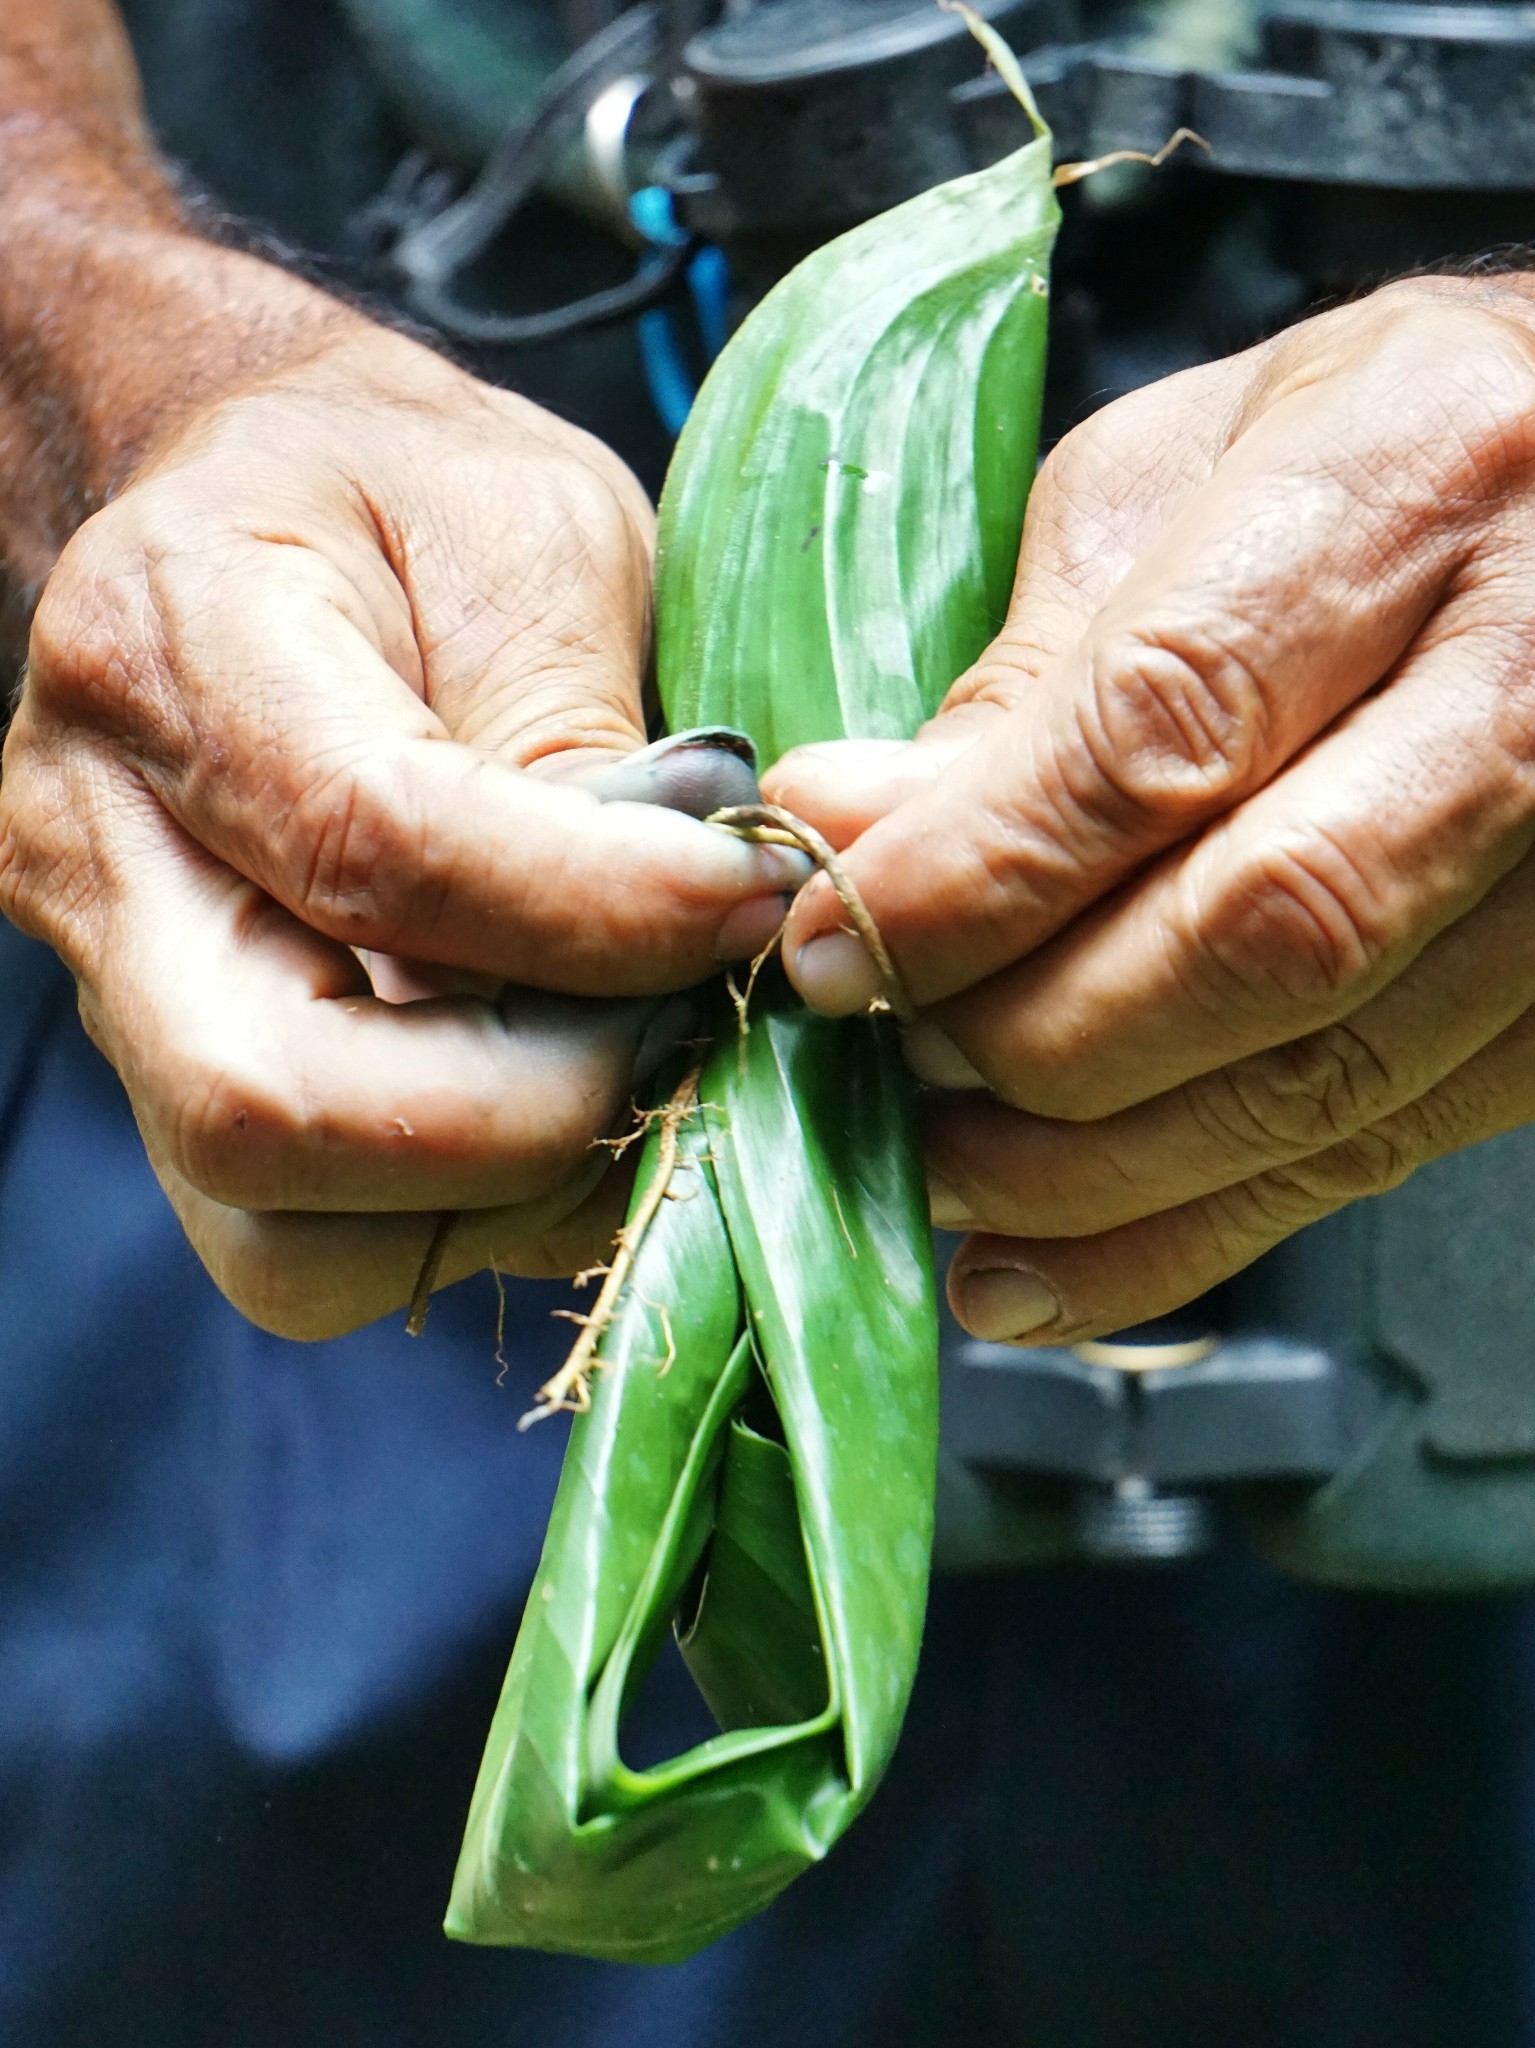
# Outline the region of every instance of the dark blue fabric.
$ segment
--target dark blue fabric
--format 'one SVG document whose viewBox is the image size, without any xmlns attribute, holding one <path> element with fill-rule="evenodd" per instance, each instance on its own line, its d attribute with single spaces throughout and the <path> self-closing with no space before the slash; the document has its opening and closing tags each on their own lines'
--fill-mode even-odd
<svg viewBox="0 0 1535 2048">
<path fill-rule="evenodd" d="M 562 1345 L 550 1288 L 511 1290 L 511 1368 L 497 1386 L 492 1292 L 476 1281 L 442 1298 L 420 1345 L 389 1322 L 337 1343 L 297 1348 L 251 1330 L 221 1302 L 194 1262 L 148 1170 L 117 1082 L 80 1033 L 66 979 L 45 954 L 0 927 L 0 2039 L 17 2048 L 501 2048 L 952 2048 L 1507 2048 L 1534 2040 L 1522 1964 L 1529 1951 L 1535 1670 L 1528 1602 L 1396 1603 L 1310 1594 L 1237 1560 L 1172 1577 L 1043 1576 L 940 1585 L 909 1726 L 889 1782 L 843 1846 L 759 1921 L 685 1967 L 657 1971 L 454 1948 L 437 1930 L 467 1796 L 556 1476 L 560 1432 L 513 1429 L 525 1393 Z M 678 1666 L 666 1666 L 641 1703 L 637 1750 L 686 1741 L 699 1712 Z"/>
<path fill-rule="evenodd" d="M 388 2043 L 501 2041 L 512 2018 L 536 2019 L 549 2046 L 601 2038 L 610 2021 L 631 2042 L 672 2040 L 685 2010 L 691 2039 L 728 2038 L 749 1943 L 664 1976 L 454 1950 L 437 1929 L 473 1772 L 547 1514 L 564 1438 L 557 1426 L 518 1436 L 514 1419 L 569 1337 L 549 1316 L 560 1289 L 509 1288 L 510 1367 L 498 1386 L 492 1292 L 474 1283 L 442 1299 L 420 1344 L 395 1321 L 321 1347 L 292 1346 L 253 1330 L 223 1304 L 199 1269 L 149 1171 L 118 1083 L 75 1023 L 69 984 L 47 956 L 0 925 L 0 1129 L 9 1134 L 0 1175 L 0 1822 L 7 1851 L 0 1897 L 0 2039 L 20 2043 Z M 697 1718 L 675 1669 L 651 1691 L 636 1744 L 655 1748 Z M 898 1953 L 907 1925 L 868 1911 L 866 1946 Z M 817 2038 L 851 2040 L 847 2013 Z"/>
</svg>

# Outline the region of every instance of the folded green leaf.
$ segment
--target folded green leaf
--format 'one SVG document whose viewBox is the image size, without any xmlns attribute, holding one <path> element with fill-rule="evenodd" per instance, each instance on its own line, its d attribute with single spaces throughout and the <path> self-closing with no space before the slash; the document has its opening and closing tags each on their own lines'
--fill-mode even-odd
<svg viewBox="0 0 1535 2048">
<path fill-rule="evenodd" d="M 998 629 L 1006 614 L 1037 442 L 1047 320 L 1049 256 L 1058 222 L 1046 137 L 995 166 L 936 188 L 816 251 L 750 315 L 706 383 L 680 442 L 663 496 L 657 574 L 658 663 L 663 699 L 672 727 L 728 722 L 752 733 L 766 762 L 802 743 L 845 736 L 909 738 Z"/>
<path fill-rule="evenodd" d="M 828 1849 L 874 1791 L 896 1741 L 917 1663 L 926 1590 L 936 1455 L 936 1308 L 911 1089 L 888 1022 L 812 1018 L 777 979 L 755 1001 L 744 1041 L 725 1001 L 674 1182 L 649 1229 L 602 1346 L 590 1412 L 577 1417 L 547 1542 L 479 1777 L 447 1921 L 454 1935 L 625 1959 L 676 1960 L 738 1923 Z M 1004 617 L 1034 460 L 1044 356 L 1046 265 L 1057 218 L 1045 139 L 989 170 L 938 189 L 828 245 L 784 281 L 746 323 L 710 376 L 667 479 L 657 586 L 660 689 L 672 726 L 730 722 L 751 732 L 766 759 L 807 739 L 911 735 Z M 675 1619 L 682 1650 L 723 1732 L 665 1765 L 635 1770 L 621 1756 L 623 1710 Z M 659 1151 L 653 1137 L 638 1176 L 647 1188 Z"/>
<path fill-rule="evenodd" d="M 740 1048 L 727 1041 L 704 1074 L 705 1108 L 686 1131 L 665 1228 L 646 1235 L 623 1309 L 605 1344 L 591 1411 L 577 1421 L 543 1556 L 477 1786 L 448 1922 L 450 1932 L 629 1959 L 674 1960 L 751 1913 L 827 1847 L 867 1797 L 895 1739 L 914 1668 L 927 1570 L 936 1428 L 932 1278 L 908 1092 L 894 1063 L 867 1058 L 866 1025 L 813 1019 L 780 998 Z M 634 1771 L 620 1755 L 622 1705 L 695 1574 L 701 1580 L 689 1649 L 729 1731 L 668 1764 Z M 754 1382 L 766 1373 L 757 1413 L 782 1418 L 790 1450 L 749 1426 Z M 843 1187 L 860 1197 L 839 1221 Z"/>
</svg>

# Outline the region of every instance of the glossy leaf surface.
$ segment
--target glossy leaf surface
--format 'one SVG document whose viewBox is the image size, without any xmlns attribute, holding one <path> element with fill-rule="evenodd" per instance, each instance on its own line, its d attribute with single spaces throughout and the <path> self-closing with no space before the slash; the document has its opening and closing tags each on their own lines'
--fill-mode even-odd
<svg viewBox="0 0 1535 2048">
<path fill-rule="evenodd" d="M 815 252 L 751 314 L 705 384 L 680 442 L 663 498 L 657 576 L 658 669 L 672 727 L 727 722 L 751 733 L 765 762 L 804 742 L 846 736 L 909 738 L 1001 625 L 1007 606 L 1035 456 L 1047 319 L 1049 255 L 1058 219 L 1045 138 L 989 169 L 936 188 Z"/>
<path fill-rule="evenodd" d="M 662 1204 L 603 1345 L 591 1411 L 576 1420 L 548 1537 L 474 1796 L 447 1924 L 457 1936 L 636 1960 L 677 1960 L 748 1916 L 827 1850 L 874 1791 L 898 1736 L 920 1649 L 931 1536 L 937 1425 L 935 1288 L 911 1088 L 888 1022 L 813 1018 L 778 979 L 756 998 L 744 1041 L 724 999 L 673 1199 Z M 660 689 L 673 728 L 724 722 L 750 731 L 765 759 L 811 738 L 910 734 L 989 640 L 1005 610 L 1033 464 L 1044 356 L 1046 263 L 1056 218 L 1046 141 L 924 196 L 822 249 L 768 296 L 711 373 L 667 479 L 657 588 Z M 636 1770 L 621 1755 L 622 1711 L 675 1615 L 683 1650 L 722 1733 L 665 1764 Z"/>
</svg>

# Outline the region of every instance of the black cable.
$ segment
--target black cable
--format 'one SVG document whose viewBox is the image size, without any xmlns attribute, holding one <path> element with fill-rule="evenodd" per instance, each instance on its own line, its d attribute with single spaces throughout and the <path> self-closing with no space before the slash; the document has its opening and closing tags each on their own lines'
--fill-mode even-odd
<svg viewBox="0 0 1535 2048">
<path fill-rule="evenodd" d="M 454 338 L 482 346 L 524 346 L 554 339 L 573 331 L 638 314 L 664 296 L 680 276 L 692 252 L 691 242 L 661 247 L 647 253 L 633 277 L 619 284 L 542 312 L 520 315 L 500 315 L 469 308 L 452 296 L 449 280 L 416 281 L 408 295 L 413 313 Z"/>
<path fill-rule="evenodd" d="M 666 293 L 688 258 L 686 245 L 648 250 L 634 276 L 621 284 L 545 311 L 516 315 L 482 312 L 463 303 L 453 290 L 454 280 L 503 232 L 548 169 L 560 147 L 578 131 L 595 96 L 618 79 L 654 64 L 661 38 L 659 11 L 653 0 L 643 0 L 581 46 L 550 79 L 531 117 L 506 133 L 465 195 L 430 217 L 406 222 L 392 251 L 392 265 L 404 280 L 406 301 L 412 312 L 452 337 L 477 345 L 524 346 L 639 312 Z M 398 196 L 390 192 L 388 202 L 398 207 L 420 174 L 414 164 Z"/>
</svg>

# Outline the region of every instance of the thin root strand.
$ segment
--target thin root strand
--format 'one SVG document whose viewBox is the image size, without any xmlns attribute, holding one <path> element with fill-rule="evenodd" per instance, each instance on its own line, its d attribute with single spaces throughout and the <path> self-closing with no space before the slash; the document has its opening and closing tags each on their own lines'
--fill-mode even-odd
<svg viewBox="0 0 1535 2048">
<path fill-rule="evenodd" d="M 907 994 L 880 933 L 859 892 L 831 846 L 815 828 L 779 805 L 760 804 L 730 807 L 713 814 L 706 822 L 722 827 L 751 842 L 794 845 L 807 854 L 830 881 L 854 929 L 872 958 L 881 989 L 878 1006 L 887 1009 L 902 1022 L 915 1022 L 916 1011 Z M 741 1015 L 760 967 L 777 947 L 780 932 L 754 963 L 747 991 L 736 1006 Z"/>
<path fill-rule="evenodd" d="M 678 1162 L 679 1133 L 697 1109 L 700 1069 L 695 1067 L 682 1081 L 662 1110 L 647 1113 L 647 1121 L 660 1121 L 660 1135 L 655 1170 L 630 1221 L 617 1233 L 613 1257 L 591 1314 L 559 1309 L 553 1313 L 578 1325 L 580 1333 L 563 1367 L 537 1391 L 536 1405 L 518 1420 L 519 1432 L 559 1412 L 586 1412 L 590 1406 L 590 1372 L 596 1362 L 596 1349 L 610 1325 L 644 1237 L 666 1195 Z M 663 1324 L 670 1346 L 670 1324 L 663 1311 Z M 668 1366 L 676 1354 L 672 1345 Z"/>
<path fill-rule="evenodd" d="M 423 1334 L 429 1313 L 432 1294 L 436 1286 L 449 1242 L 460 1218 L 461 1211 L 446 1211 L 439 1217 L 421 1264 L 409 1306 L 406 1325 L 407 1334 L 418 1338 Z"/>
<path fill-rule="evenodd" d="M 1211 145 L 1195 131 L 1187 127 L 1180 127 L 1156 152 L 1150 153 L 1127 148 L 1117 149 L 1097 158 L 1060 165 L 1053 172 L 1052 183 L 1058 189 L 1077 183 L 1115 165 L 1134 162 L 1159 170 L 1184 142 L 1192 143 L 1213 157 Z"/>
</svg>

